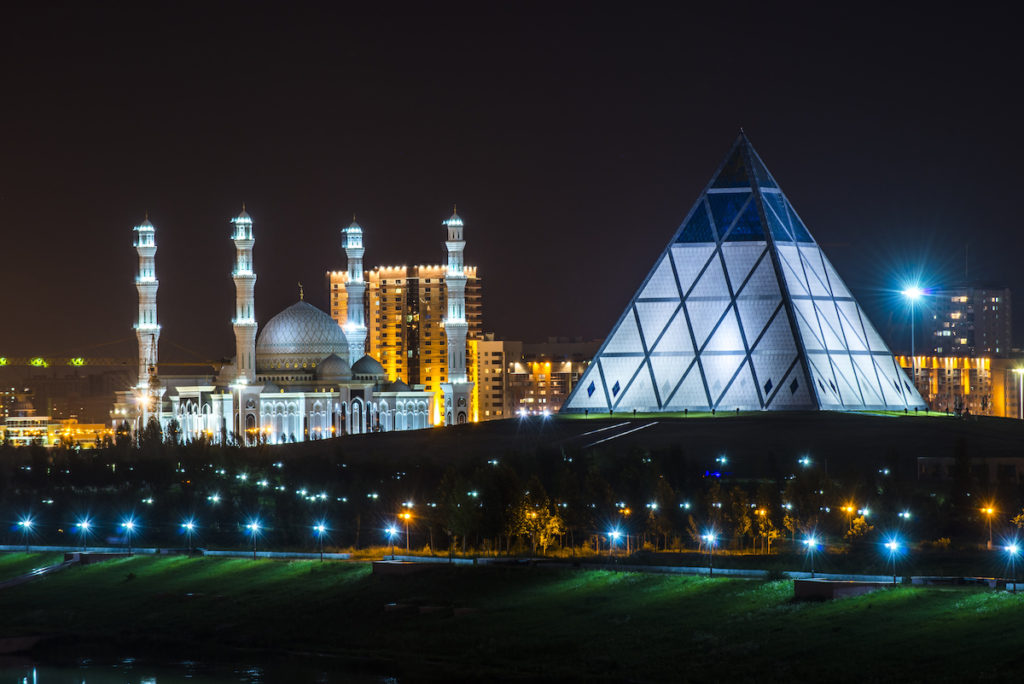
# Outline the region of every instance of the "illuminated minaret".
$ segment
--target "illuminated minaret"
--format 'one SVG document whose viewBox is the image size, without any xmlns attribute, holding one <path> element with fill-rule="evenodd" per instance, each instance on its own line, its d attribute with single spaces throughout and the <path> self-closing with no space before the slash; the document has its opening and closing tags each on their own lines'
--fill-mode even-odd
<svg viewBox="0 0 1024 684">
<path fill-rule="evenodd" d="M 157 321 L 157 300 L 158 282 L 155 271 L 155 256 L 157 249 L 155 238 L 155 228 L 146 215 L 146 219 L 133 229 L 136 234 L 134 244 L 139 256 L 139 268 L 136 280 L 139 307 L 138 320 L 135 326 L 138 341 L 139 359 L 137 388 L 141 390 L 149 390 L 151 377 L 155 375 L 158 356 L 158 343 L 160 332 L 160 326 Z"/>
<path fill-rule="evenodd" d="M 448 257 L 448 266 L 445 280 L 448 294 L 447 305 L 447 316 L 444 327 L 447 339 L 448 365 L 447 382 L 441 385 L 444 396 L 444 425 L 462 424 L 468 422 L 470 394 L 474 383 L 468 381 L 466 363 L 466 340 L 468 326 L 465 313 L 465 297 L 466 279 L 463 256 L 465 241 L 463 237 L 463 222 L 455 211 L 443 224 L 447 230 L 446 246 Z"/>
<path fill-rule="evenodd" d="M 236 309 L 233 324 L 236 341 L 236 360 L 238 373 L 237 384 L 252 384 L 255 380 L 255 345 L 257 326 L 254 314 L 254 288 L 256 277 L 253 268 L 252 252 L 254 244 L 252 221 L 243 204 L 242 211 L 236 218 L 230 219 L 235 228 L 232 236 L 236 249 L 236 263 L 232 275 L 236 290 Z"/>
<path fill-rule="evenodd" d="M 366 287 L 363 275 L 363 257 L 364 253 L 362 227 L 354 219 L 348 227 L 342 230 L 344 249 L 346 253 L 348 265 L 348 278 L 345 286 L 347 297 L 347 318 L 343 329 L 348 345 L 348 362 L 350 366 L 355 363 L 365 355 L 365 344 L 367 333 L 364 318 L 364 295 Z"/>
</svg>

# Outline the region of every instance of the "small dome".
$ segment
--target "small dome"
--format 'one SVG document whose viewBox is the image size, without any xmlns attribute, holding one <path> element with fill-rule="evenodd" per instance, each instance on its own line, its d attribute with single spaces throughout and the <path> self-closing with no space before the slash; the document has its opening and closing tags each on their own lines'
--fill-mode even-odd
<svg viewBox="0 0 1024 684">
<path fill-rule="evenodd" d="M 347 364 L 337 354 L 332 354 L 320 362 L 316 369 L 316 377 L 320 380 L 340 380 L 350 378 L 352 374 Z"/>
<path fill-rule="evenodd" d="M 308 364 L 309 369 L 326 357 L 336 354 L 344 359 L 347 355 L 347 342 L 340 326 L 326 313 L 304 301 L 299 301 L 270 319 L 259 335 L 256 344 L 257 370 L 263 371 L 283 367 L 295 367 L 294 364 Z"/>
<path fill-rule="evenodd" d="M 457 213 L 453 209 L 453 213 L 450 218 L 443 222 L 444 225 L 449 226 L 463 226 L 464 224 L 462 220 Z"/>
<path fill-rule="evenodd" d="M 352 365 L 352 371 L 353 375 L 362 376 L 384 376 L 386 372 L 382 365 L 376 360 L 370 356 L 366 355 Z"/>
<path fill-rule="evenodd" d="M 272 382 L 266 382 L 263 387 L 260 393 L 277 393 L 281 390 L 279 386 Z"/>
<path fill-rule="evenodd" d="M 383 391 L 388 392 L 408 392 L 412 390 L 405 382 L 400 379 L 395 380 L 395 381 L 384 386 Z"/>
</svg>

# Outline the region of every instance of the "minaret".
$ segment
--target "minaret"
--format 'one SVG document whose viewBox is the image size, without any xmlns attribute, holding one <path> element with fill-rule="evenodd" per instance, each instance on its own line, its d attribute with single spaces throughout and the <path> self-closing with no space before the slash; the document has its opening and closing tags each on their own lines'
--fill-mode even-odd
<svg viewBox="0 0 1024 684">
<path fill-rule="evenodd" d="M 147 425 L 151 412 L 160 410 L 156 401 L 162 394 L 156 384 L 158 349 L 160 326 L 157 321 L 157 300 L 158 282 L 155 271 L 155 256 L 157 249 L 155 238 L 155 226 L 148 220 L 148 213 L 143 222 L 132 229 L 136 234 L 134 245 L 139 256 L 139 268 L 136 280 L 139 310 L 137 322 L 134 327 L 137 335 L 139 355 L 138 379 L 135 392 L 140 411 L 138 416 L 142 419 L 137 427 L 140 431 Z"/>
<path fill-rule="evenodd" d="M 363 277 L 363 257 L 364 253 L 362 229 L 353 216 L 353 221 L 348 227 L 342 230 L 344 249 L 346 253 L 348 265 L 348 278 L 345 286 L 347 297 L 347 318 L 343 329 L 348 345 L 348 362 L 350 366 L 354 364 L 365 355 L 365 344 L 367 333 L 364 318 L 364 297 L 366 286 Z"/>
<path fill-rule="evenodd" d="M 251 216 L 246 212 L 243 202 L 242 212 L 235 218 L 231 219 L 234 229 L 232 239 L 236 248 L 236 263 L 232 275 L 236 290 L 236 309 L 233 325 L 236 341 L 236 359 L 238 375 L 236 382 L 240 384 L 253 384 L 255 380 L 255 344 L 257 325 L 254 315 L 254 288 L 256 277 L 253 268 L 252 252 L 254 244 Z"/>
<path fill-rule="evenodd" d="M 468 421 L 470 396 L 473 384 L 467 380 L 466 359 L 466 341 L 468 325 L 465 314 L 465 295 L 466 279 L 463 256 L 465 241 L 463 237 L 463 222 L 455 211 L 443 224 L 447 229 L 446 247 L 448 256 L 448 266 L 445 280 L 447 288 L 447 317 L 444 324 L 447 339 L 448 361 L 447 382 L 441 385 L 444 396 L 444 425 L 462 424 Z"/>
</svg>

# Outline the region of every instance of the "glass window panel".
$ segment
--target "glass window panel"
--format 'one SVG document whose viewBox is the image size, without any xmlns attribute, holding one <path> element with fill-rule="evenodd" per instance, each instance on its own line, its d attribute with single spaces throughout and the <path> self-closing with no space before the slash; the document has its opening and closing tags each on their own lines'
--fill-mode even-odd
<svg viewBox="0 0 1024 684">
<path fill-rule="evenodd" d="M 757 203 L 754 201 L 750 201 L 732 229 L 725 237 L 724 240 L 737 242 L 742 241 L 764 241 L 766 238 L 757 209 Z"/>
<path fill-rule="evenodd" d="M 745 204 L 751 197 L 751 192 L 741 193 L 723 193 L 709 194 L 707 198 L 718 234 L 722 235 L 727 231 L 743 209 Z"/>
<path fill-rule="evenodd" d="M 731 154 L 712 184 L 711 188 L 723 188 L 746 187 L 750 187 L 750 182 L 744 162 L 743 157 L 743 144 L 738 144 L 733 150 Z"/>
<path fill-rule="evenodd" d="M 710 224 L 707 214 L 703 199 L 697 201 L 697 203 L 688 221 L 682 226 L 678 232 L 675 242 L 679 243 L 694 242 L 715 242 L 716 238 Z"/>
</svg>

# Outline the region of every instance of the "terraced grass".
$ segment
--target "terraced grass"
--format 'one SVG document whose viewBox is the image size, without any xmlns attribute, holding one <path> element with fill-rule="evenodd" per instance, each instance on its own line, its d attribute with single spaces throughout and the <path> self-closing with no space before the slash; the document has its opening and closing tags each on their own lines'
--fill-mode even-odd
<svg viewBox="0 0 1024 684">
<path fill-rule="evenodd" d="M 74 569 L 0 593 L 0 635 L 45 634 L 70 636 L 83 648 L 102 643 L 125 649 L 157 646 L 179 657 L 201 649 L 317 652 L 385 662 L 401 676 L 420 678 L 565 678 L 587 680 L 853 680 L 932 681 L 1002 677 L 1019 670 L 1024 632 L 1024 596 L 973 589 L 898 588 L 829 603 L 793 603 L 791 582 L 768 582 L 535 567 L 440 567 L 409 577 L 375 577 L 367 564 L 137 557 Z M 400 610 L 384 610 L 388 603 L 399 604 Z"/>
<path fill-rule="evenodd" d="M 0 553 L 0 582 L 8 580 L 27 573 L 35 569 L 62 562 L 64 557 L 62 553 Z"/>
</svg>

